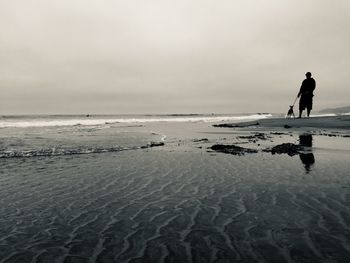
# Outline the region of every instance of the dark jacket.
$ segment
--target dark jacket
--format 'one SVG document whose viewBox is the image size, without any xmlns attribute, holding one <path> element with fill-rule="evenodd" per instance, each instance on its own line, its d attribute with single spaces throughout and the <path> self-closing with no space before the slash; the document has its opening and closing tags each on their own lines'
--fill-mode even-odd
<svg viewBox="0 0 350 263">
<path fill-rule="evenodd" d="M 312 78 L 306 78 L 302 83 L 300 90 L 298 94 L 298 97 L 302 96 L 313 97 L 313 91 L 315 90 L 316 84 L 315 80 Z"/>
</svg>

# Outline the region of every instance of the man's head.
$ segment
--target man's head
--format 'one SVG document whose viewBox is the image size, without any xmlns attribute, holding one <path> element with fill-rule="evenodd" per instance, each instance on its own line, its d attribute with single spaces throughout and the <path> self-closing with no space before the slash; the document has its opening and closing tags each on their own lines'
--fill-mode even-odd
<svg viewBox="0 0 350 263">
<path fill-rule="evenodd" d="M 305 74 L 307 78 L 311 78 L 312 75 L 311 72 L 308 72 Z"/>
</svg>

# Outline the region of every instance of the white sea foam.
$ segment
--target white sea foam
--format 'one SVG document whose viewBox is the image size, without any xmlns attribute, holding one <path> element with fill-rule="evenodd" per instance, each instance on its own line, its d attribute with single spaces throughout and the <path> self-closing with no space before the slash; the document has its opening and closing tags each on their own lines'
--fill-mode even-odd
<svg viewBox="0 0 350 263">
<path fill-rule="evenodd" d="M 50 119 L 48 118 L 37 118 L 29 119 L 31 118 L 21 119 L 13 119 L 9 118 L 0 120 L 0 128 L 19 127 L 19 128 L 32 127 L 42 127 L 65 126 L 84 125 L 88 126 L 93 125 L 98 125 L 118 123 L 138 123 L 161 122 L 211 122 L 234 121 L 255 120 L 268 118 L 273 116 L 270 114 L 251 114 L 253 115 L 237 116 L 170 116 L 135 118 L 124 118 L 120 117 L 112 118 L 61 118 L 63 119 L 57 118 Z"/>
<path fill-rule="evenodd" d="M 337 114 L 331 113 L 327 114 L 312 114 L 309 116 L 314 117 L 328 117 L 337 116 Z"/>
<path fill-rule="evenodd" d="M 325 117 L 340 116 L 346 116 L 350 115 L 350 113 L 339 113 L 341 114 L 337 113 L 326 113 L 324 114 L 311 114 L 311 117 Z"/>
</svg>

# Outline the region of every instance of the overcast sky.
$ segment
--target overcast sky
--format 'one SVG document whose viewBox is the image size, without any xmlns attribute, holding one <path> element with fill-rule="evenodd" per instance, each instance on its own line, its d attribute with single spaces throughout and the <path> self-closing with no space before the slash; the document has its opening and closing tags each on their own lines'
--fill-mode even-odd
<svg viewBox="0 0 350 263">
<path fill-rule="evenodd" d="M 46 114 L 63 113 L 225 113 L 244 112 L 285 112 L 294 99 L 306 72 L 311 71 L 317 83 L 314 105 L 315 110 L 327 107 L 348 106 L 350 95 L 350 0 L 342 0 L 139 0 L 0 0 L 0 114 L 42 113 Z"/>
</svg>

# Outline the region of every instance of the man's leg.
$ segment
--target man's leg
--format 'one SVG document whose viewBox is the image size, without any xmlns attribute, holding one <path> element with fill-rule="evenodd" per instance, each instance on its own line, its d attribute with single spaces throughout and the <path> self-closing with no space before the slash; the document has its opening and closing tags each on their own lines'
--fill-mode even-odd
<svg viewBox="0 0 350 263">
<path fill-rule="evenodd" d="M 301 97 L 299 101 L 299 117 L 297 118 L 301 118 L 302 117 L 302 113 L 305 108 L 304 106 L 303 97 Z"/>
<path fill-rule="evenodd" d="M 311 110 L 310 108 L 307 108 L 307 115 L 309 118 Z"/>
</svg>

